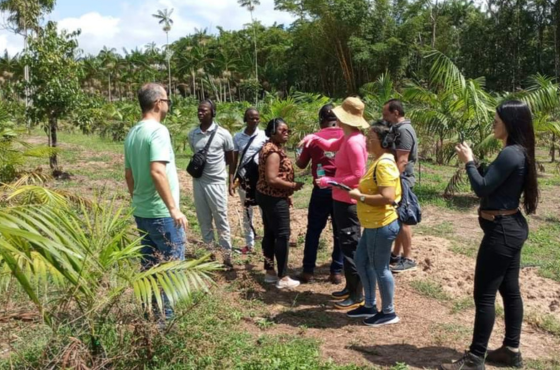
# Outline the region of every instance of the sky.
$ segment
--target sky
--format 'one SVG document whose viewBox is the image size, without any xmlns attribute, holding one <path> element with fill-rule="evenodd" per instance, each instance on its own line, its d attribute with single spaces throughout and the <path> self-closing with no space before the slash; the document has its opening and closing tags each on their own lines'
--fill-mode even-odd
<svg viewBox="0 0 560 370">
<path fill-rule="evenodd" d="M 166 42 L 165 34 L 157 19 L 151 16 L 159 9 L 174 9 L 172 16 L 174 23 L 169 35 L 170 43 L 197 30 L 207 28 L 209 33 L 217 33 L 217 25 L 227 30 L 241 30 L 250 20 L 250 13 L 238 5 L 237 0 L 57 0 L 54 11 L 45 18 L 57 22 L 59 27 L 72 31 L 79 28 L 82 32 L 79 38 L 79 46 L 86 54 L 95 54 L 105 46 L 114 48 L 122 54 L 122 49 L 142 48 L 147 44 L 153 42 L 163 46 Z M 288 13 L 274 10 L 274 0 L 260 0 L 261 4 L 255 9 L 254 17 L 267 26 L 275 23 L 289 25 L 296 18 Z M 0 19 L 0 52 L 7 50 L 11 56 L 22 50 L 23 41 L 22 36 L 16 35 L 5 29 L 6 14 L 1 14 Z"/>
</svg>

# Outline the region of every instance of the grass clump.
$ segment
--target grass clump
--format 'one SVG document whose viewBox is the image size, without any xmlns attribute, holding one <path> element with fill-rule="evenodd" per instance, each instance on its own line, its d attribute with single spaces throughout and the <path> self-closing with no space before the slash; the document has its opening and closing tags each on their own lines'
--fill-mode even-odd
<svg viewBox="0 0 560 370">
<path fill-rule="evenodd" d="M 426 297 L 434 299 L 441 301 L 448 301 L 452 299 L 448 294 L 444 292 L 442 286 L 436 282 L 429 280 L 416 280 L 411 282 L 410 283 L 411 287 L 415 290 L 420 294 Z"/>
</svg>

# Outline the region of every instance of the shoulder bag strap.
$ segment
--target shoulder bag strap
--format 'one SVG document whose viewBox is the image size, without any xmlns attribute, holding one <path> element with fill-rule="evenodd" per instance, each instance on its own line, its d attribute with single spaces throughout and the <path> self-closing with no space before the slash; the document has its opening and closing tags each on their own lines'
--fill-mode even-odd
<svg viewBox="0 0 560 370">
<path fill-rule="evenodd" d="M 256 137 L 257 137 L 258 133 L 256 134 L 250 138 L 242 153 L 241 157 L 239 159 L 239 166 L 242 162 L 244 157 L 250 146 Z"/>
<path fill-rule="evenodd" d="M 207 152 L 210 146 L 213 139 L 219 128 L 219 127 L 216 123 L 216 128 L 212 133 L 204 148 L 203 149 L 204 152 Z"/>
<path fill-rule="evenodd" d="M 396 164 L 396 162 L 395 161 L 390 159 L 391 158 L 381 158 L 376 164 L 374 168 L 373 175 L 373 179 L 376 185 L 377 185 L 377 179 L 376 174 L 377 168 L 379 164 L 383 159 L 388 160 Z"/>
</svg>

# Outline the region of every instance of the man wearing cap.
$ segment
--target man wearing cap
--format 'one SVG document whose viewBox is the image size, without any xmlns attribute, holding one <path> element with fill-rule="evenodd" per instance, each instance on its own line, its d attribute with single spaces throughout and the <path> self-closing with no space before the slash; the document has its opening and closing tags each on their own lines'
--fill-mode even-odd
<svg viewBox="0 0 560 370">
<path fill-rule="evenodd" d="M 307 135 L 299 145 L 309 146 L 314 143 L 324 150 L 337 152 L 335 159 L 336 171 L 334 177 L 323 176 L 315 181 L 319 187 L 329 187 L 333 181 L 351 188 L 357 188 L 361 177 L 365 174 L 368 155 L 366 147 L 366 140 L 360 129 L 370 128 L 363 116 L 365 105 L 359 98 L 350 97 L 332 111 L 337 118 L 337 123 L 341 128 L 344 134 L 341 138 L 333 140 L 326 140 L 316 135 Z M 332 297 L 341 301 L 335 303 L 335 309 L 348 310 L 356 308 L 363 304 L 363 288 L 354 261 L 354 257 L 361 234 L 361 229 L 357 214 L 357 201 L 351 198 L 346 190 L 334 186 L 332 193 L 335 223 L 338 229 L 338 241 L 344 256 L 344 270 L 346 281 L 346 286 L 343 290 L 332 293 Z"/>
<path fill-rule="evenodd" d="M 332 188 L 321 188 L 314 183 L 314 185 L 308 209 L 308 219 L 303 262 L 303 271 L 299 278 L 302 283 L 309 283 L 313 278 L 320 236 L 326 225 L 329 217 L 331 217 L 334 243 L 330 271 L 329 281 L 334 284 L 340 284 L 343 265 L 343 256 L 338 242 L 337 229 L 333 214 Z M 336 169 L 334 162 L 335 153 L 331 152 L 326 152 L 317 145 L 311 144 L 309 147 L 304 147 L 296 163 L 298 167 L 302 169 L 306 168 L 311 160 L 313 180 L 323 176 L 334 177 Z M 326 140 L 338 139 L 344 135 L 342 129 L 336 125 L 336 116 L 332 113 L 333 105 L 328 103 L 320 109 L 319 114 L 320 130 L 314 134 Z M 324 173 L 317 174 L 318 167 L 323 169 Z"/>
<path fill-rule="evenodd" d="M 383 111 L 383 119 L 398 128 L 399 137 L 396 143 L 396 153 L 397 165 L 401 174 L 402 181 L 407 181 L 411 189 L 415 185 L 414 167 L 417 160 L 418 140 L 414 129 L 410 120 L 406 119 L 404 109 L 401 101 L 396 99 L 391 99 L 384 104 Z M 395 242 L 395 246 L 391 258 L 391 272 L 398 273 L 417 270 L 417 264 L 411 257 L 412 231 L 410 225 L 403 224 L 400 232 Z M 401 249 L 403 253 L 400 257 Z"/>
</svg>

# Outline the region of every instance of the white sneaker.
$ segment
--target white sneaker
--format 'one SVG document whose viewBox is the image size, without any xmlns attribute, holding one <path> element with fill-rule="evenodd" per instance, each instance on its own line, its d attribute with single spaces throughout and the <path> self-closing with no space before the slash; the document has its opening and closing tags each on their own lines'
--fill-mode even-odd
<svg viewBox="0 0 560 370">
<path fill-rule="evenodd" d="M 276 274 L 270 274 L 266 273 L 265 275 L 264 282 L 266 283 L 273 284 L 277 283 L 279 279 L 278 278 Z"/>
<path fill-rule="evenodd" d="M 279 289 L 292 289 L 298 287 L 300 284 L 300 282 L 296 280 L 291 279 L 290 277 L 286 276 L 278 281 L 277 283 L 276 281 L 276 287 Z"/>
</svg>

